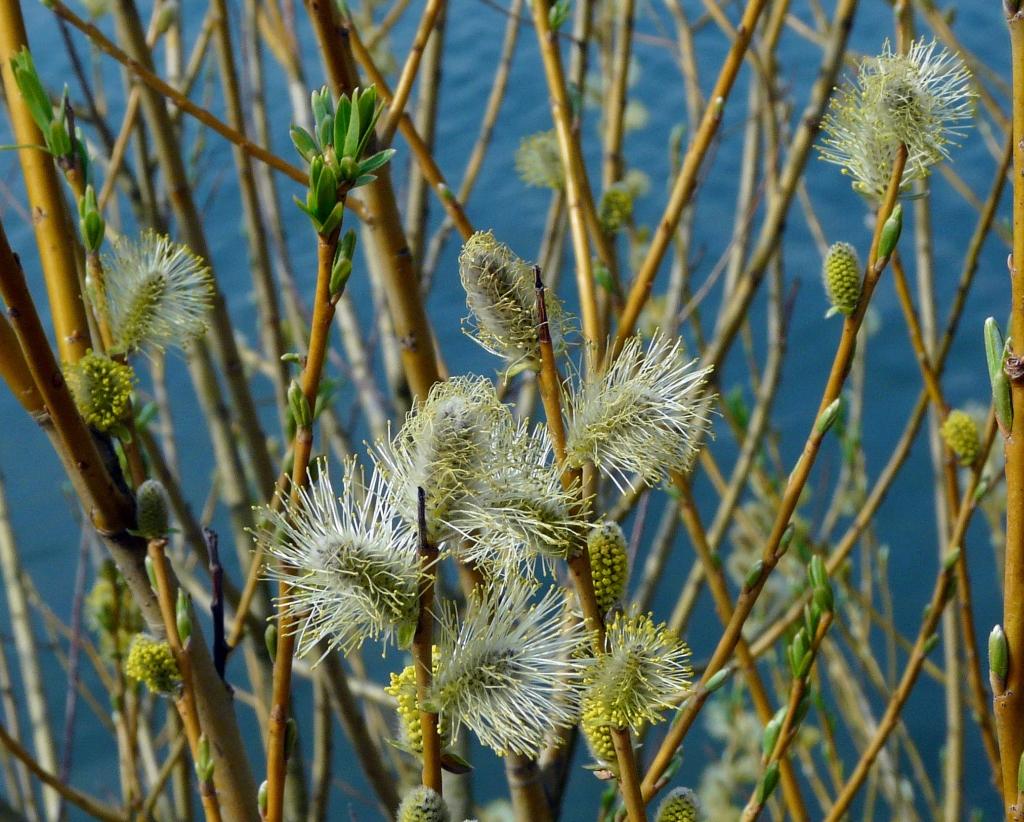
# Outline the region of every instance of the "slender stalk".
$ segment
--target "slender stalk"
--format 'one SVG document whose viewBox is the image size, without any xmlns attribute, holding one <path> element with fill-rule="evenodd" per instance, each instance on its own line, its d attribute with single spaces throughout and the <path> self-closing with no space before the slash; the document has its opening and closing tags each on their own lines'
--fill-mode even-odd
<svg viewBox="0 0 1024 822">
<path fill-rule="evenodd" d="M 175 697 L 175 704 L 181 717 L 194 762 L 200 763 L 200 738 L 203 733 L 195 701 L 195 685 L 192 675 L 191 664 L 179 633 L 176 616 L 175 597 L 169 578 L 169 566 L 165 552 L 166 540 L 159 539 L 149 541 L 148 552 L 157 586 L 157 594 L 167 638 L 181 677 L 181 690 Z M 221 815 L 219 804 L 212 780 L 199 779 L 199 791 L 207 822 L 219 822 Z"/>
<path fill-rule="evenodd" d="M 291 696 L 291 680 L 293 659 L 297 638 L 296 627 L 299 617 L 282 604 L 288 600 L 289 585 L 283 581 L 279 585 L 278 630 L 277 652 L 274 661 L 271 706 L 268 725 L 267 746 L 267 799 L 266 822 L 278 822 L 282 819 L 286 772 L 286 738 Z M 338 228 L 328 236 L 319 235 L 317 245 L 317 276 L 309 347 L 300 382 L 304 399 L 309 409 L 314 409 L 323 371 L 336 302 L 330 291 L 330 277 L 338 242 Z M 313 439 L 312 426 L 297 420 L 297 428 L 293 445 L 293 462 L 291 478 L 291 504 L 300 504 L 299 490 L 307 484 L 307 471 L 312 451 Z"/>
<path fill-rule="evenodd" d="M 10 625 L 18 660 L 34 749 L 40 765 L 52 773 L 58 773 L 58 758 L 49 722 L 50 714 L 47 705 L 44 681 L 40 667 L 40 651 L 35 638 L 25 587 L 22 577 L 24 573 L 10 520 L 3 479 L 0 479 L 0 565 Z M 58 793 L 48 789 L 43 793 L 48 814 L 54 814 L 59 804 Z"/>
<path fill-rule="evenodd" d="M 871 767 L 897 722 L 900 713 L 908 698 L 926 657 L 932 646 L 931 640 L 953 592 L 952 586 L 955 563 L 948 563 L 941 568 L 914 647 L 898 686 L 891 697 L 875 732 L 825 818 L 823 822 L 837 822 L 844 817 L 866 778 Z M 967 511 L 971 506 L 965 503 L 962 510 Z"/>
<path fill-rule="evenodd" d="M 39 780 L 62 796 L 69 802 L 94 818 L 106 822 L 127 822 L 128 817 L 117 810 L 66 784 L 56 776 L 41 766 L 21 744 L 10 735 L 4 727 L 0 724 L 0 742 L 6 750 L 24 764 Z"/>
<path fill-rule="evenodd" d="M 545 300 L 545 290 L 539 267 L 535 267 L 539 344 L 541 355 L 541 365 L 538 381 L 556 460 L 563 464 L 565 457 L 565 431 L 561 405 L 561 381 L 554 356 Z M 587 627 L 593 638 L 594 655 L 605 653 L 605 631 L 604 616 L 598 604 L 594 587 L 589 551 L 582 545 L 566 560 Z M 612 728 L 612 736 L 620 772 L 619 782 L 630 822 L 645 822 L 646 814 L 630 732 L 628 728 Z M 579 485 L 582 494 L 582 471 L 566 470 L 563 475 L 563 483 L 568 487 Z"/>
<path fill-rule="evenodd" d="M 252 142 L 242 133 L 222 121 L 200 106 L 195 104 L 184 94 L 155 74 L 151 67 L 131 56 L 112 42 L 96 26 L 83 20 L 59 0 L 53 0 L 46 4 L 59 18 L 66 21 L 85 35 L 98 48 L 121 64 L 131 73 L 144 83 L 146 87 L 170 100 L 174 105 L 217 133 L 246 153 L 303 185 L 308 183 L 307 175 L 298 167 L 284 160 L 267 149 Z"/>
<path fill-rule="evenodd" d="M 286 426 L 288 367 L 282 358 L 286 351 L 276 285 L 273 279 L 265 228 L 256 187 L 253 164 L 248 154 L 236 145 L 234 156 L 255 291 L 260 309 L 260 329 L 264 352 L 270 359 L 273 366 L 271 374 L 282 431 Z M 213 0 L 211 7 L 215 21 L 214 29 L 220 76 L 230 123 L 244 139 L 246 127 L 230 29 L 226 0 Z"/>
<path fill-rule="evenodd" d="M 531 0 L 530 4 L 547 80 L 552 114 L 565 173 L 565 187 L 575 262 L 584 336 L 590 349 L 589 353 L 593 363 L 600 363 L 604 353 L 605 335 L 599 311 L 586 224 L 585 208 L 593 212 L 593 199 L 585 169 L 580 158 L 578 139 L 572 125 L 573 111 L 568 95 L 557 36 L 551 29 L 549 22 L 549 6 L 545 0 Z"/>
<path fill-rule="evenodd" d="M 668 249 L 683 211 L 695 191 L 701 166 L 720 124 L 725 103 L 730 93 L 759 18 L 768 0 L 748 0 L 737 33 L 711 93 L 710 102 L 705 110 L 676 180 L 668 203 L 652 239 L 651 245 L 635 278 L 620 317 L 614 341 L 609 353 L 610 359 L 614 359 L 632 334 L 641 310 L 646 303 L 664 255 Z"/>
<path fill-rule="evenodd" d="M 428 0 L 425 6 L 411 44 L 397 84 L 389 102 L 386 117 L 378 129 L 379 141 L 380 145 L 385 147 L 390 145 L 403 114 L 414 84 L 427 42 L 446 4 L 446 0 Z"/>
<path fill-rule="evenodd" d="M 826 432 L 818 428 L 817 421 L 828 406 L 839 398 L 853 356 L 858 333 L 875 287 L 888 260 L 877 258 L 883 227 L 895 204 L 907 156 L 906 146 L 901 146 L 894 163 L 886 195 L 879 209 L 860 300 L 854 313 L 846 318 L 829 377 L 803 450 L 789 477 L 776 517 L 762 554 L 763 569 L 752 585 L 746 586 L 737 601 L 735 610 L 705 670 L 698 688 L 667 733 L 644 778 L 644 796 L 649 800 L 661 786 L 661 779 L 709 694 L 704 686 L 711 677 L 725 666 L 742 634 L 743 625 L 754 605 L 768 576 L 781 558 L 779 547 L 819 451 Z"/>
<path fill-rule="evenodd" d="M 776 762 L 785 763 L 788 749 L 796 737 L 800 723 L 797 714 L 808 689 L 810 672 L 802 676 L 794 678 L 790 690 L 786 713 L 775 744 L 764 764 L 768 766 Z M 756 788 L 741 815 L 741 822 L 752 822 L 758 818 L 763 811 L 768 798 L 759 799 Z M 825 613 L 821 618 L 809 651 L 812 659 L 816 658 L 818 650 L 832 621 L 832 613 Z"/>
<path fill-rule="evenodd" d="M 367 210 L 374 217 L 369 227 L 377 255 L 381 263 L 381 285 L 386 295 L 390 316 L 399 345 L 405 374 L 413 394 L 420 399 L 425 399 L 430 387 L 441 377 L 434 339 L 418 287 L 395 198 L 389 170 L 386 166 L 377 171 L 377 180 L 361 189 Z M 358 83 L 350 49 L 351 41 L 347 28 L 338 25 L 333 4 L 316 0 L 305 0 L 330 83 L 336 94 L 351 93 Z M 367 147 L 369 154 L 376 150 L 373 144 Z"/>
<path fill-rule="evenodd" d="M 1003 585 L 1004 605 L 1003 627 L 1007 640 L 1010 661 L 1005 691 L 994 698 L 994 705 L 1002 771 L 1003 800 L 1008 816 L 1016 803 L 1018 766 L 1024 747 L 1024 379 L 1011 379 L 1011 399 L 1014 412 L 1011 430 L 1005 438 L 1006 514 L 1006 535 Z M 1024 271 L 1020 266 L 1024 265 L 1024 10 L 1018 9 L 1007 17 L 1010 38 L 1012 69 L 1012 129 L 1013 159 L 1011 295 L 1010 335 L 1013 357 L 1024 357 Z"/>
<path fill-rule="evenodd" d="M 408 144 L 423 176 L 432 187 L 440 202 L 464 240 L 473 234 L 474 229 L 465 212 L 461 202 L 448 185 L 427 144 L 419 134 L 414 123 L 404 111 L 398 121 L 398 129 Z M 346 36 L 354 57 L 363 68 L 385 102 L 392 101 L 392 93 L 384 76 L 375 65 L 370 49 L 361 39 L 357 28 L 348 17 L 344 23 Z"/>
<path fill-rule="evenodd" d="M 419 591 L 419 610 L 412 648 L 415 665 L 417 698 L 421 706 L 419 713 L 423 749 L 422 772 L 422 784 L 442 793 L 441 750 L 437 713 L 427 710 L 433 674 L 433 606 L 438 549 L 427 538 L 424 488 L 418 488 L 418 548 L 422 573 Z"/>
</svg>

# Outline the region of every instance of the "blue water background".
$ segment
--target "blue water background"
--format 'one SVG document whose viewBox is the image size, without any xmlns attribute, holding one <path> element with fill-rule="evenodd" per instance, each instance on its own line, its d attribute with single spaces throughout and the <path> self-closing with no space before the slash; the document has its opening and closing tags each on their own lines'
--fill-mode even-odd
<svg viewBox="0 0 1024 822">
<path fill-rule="evenodd" d="M 0 469 L 6 475 L 14 525 L 27 571 L 58 616 L 69 618 L 79 533 L 61 489 L 63 474 L 46 441 L 6 391 L 0 391 Z M 546 89 L 532 29 L 523 29 L 494 142 L 467 210 L 476 227 L 488 227 L 524 257 L 535 257 L 548 202 L 548 193 L 524 187 L 513 170 L 513 151 L 522 136 L 551 126 Z M 786 465 L 791 465 L 806 435 L 829 366 L 839 324 L 822 319 L 825 307 L 818 280 L 820 257 L 797 205 L 787 223 L 784 258 L 786 282 L 801 281 L 774 420 Z M 449 180 L 457 182 L 476 135 L 500 48 L 506 17 L 484 0 L 454 0 L 450 5 L 436 156 Z M 913 636 L 935 579 L 936 541 L 930 459 L 921 439 L 876 518 L 877 537 L 891 548 L 891 577 L 900 631 Z M 647 127 L 628 135 L 626 149 L 630 164 L 651 176 L 651 192 L 636 205 L 638 222 L 654 224 L 664 204 L 669 177 L 668 134 L 685 119 L 682 82 L 671 49 L 653 39 L 672 35 L 671 20 L 659 4 L 641 3 L 636 55 L 641 77 L 631 93 L 650 111 Z M 863 444 L 870 476 L 875 476 L 891 452 L 918 395 L 921 382 L 892 287 L 886 277 L 873 300 L 878 329 L 868 344 L 869 388 L 865 396 Z M 237 328 L 256 345 L 256 308 L 251 297 L 230 147 L 209 133 L 195 198 L 204 210 L 215 268 Z M 1003 242 L 990 238 L 942 382 L 952 405 L 987 401 L 987 383 L 980 329 L 986 315 L 1006 316 L 1009 290 Z M 698 202 L 693 258 L 702 257 L 694 278 L 698 284 L 728 244 L 732 232 L 748 69 L 744 69 L 725 114 L 721 142 L 712 153 Z M 954 291 L 977 212 L 937 174 L 932 182 L 936 303 L 941 324 Z M 449 244 L 439 267 L 428 307 L 446 359 L 456 372 L 494 373 L 495 361 L 461 335 L 460 322 L 466 311 L 455 264 L 457 245 Z M 185 489 L 198 509 L 209 486 L 210 446 L 183 362 L 171 360 L 169 374 Z M 807 185 L 828 241 L 848 240 L 864 251 L 870 239 L 863 203 L 836 169 L 811 159 Z M 73 783 L 112 800 L 118 788 L 114 746 L 81 703 L 74 752 Z M 999 4 L 964 2 L 959 6 L 954 29 L 965 44 L 999 72 L 1008 72 L 1008 48 Z M 923 676 L 902 716 L 935 779 L 939 777 L 939 751 L 945 738 L 942 690 Z M 967 539 L 977 621 L 982 637 L 999 616 L 998 584 L 986 529 L 976 521 Z M 31 40 L 45 83 L 70 82 L 74 98 L 80 97 L 53 19 L 41 5 L 24 4 Z M 796 115 L 802 109 L 819 63 L 820 50 L 787 27 L 777 53 Z M 998 810 L 977 732 L 966 711 L 965 808 L 984 808 L 986 818 L 997 819 Z M 306 219 L 289 203 L 296 186 L 281 178 L 279 185 L 293 263 L 306 293 L 313 287 L 314 245 Z M 955 168 L 980 199 L 986 197 L 996 163 L 977 129 L 954 154 Z M 866 0 L 856 18 L 851 44 L 858 52 L 875 53 L 892 30 L 888 4 Z M 29 226 L 5 194 L 0 202 L 10 239 L 22 256 L 41 304 L 45 300 Z M 277 151 L 288 156 L 290 112 L 285 90 L 268 54 L 267 98 Z M 714 26 L 706 26 L 695 36 L 702 85 L 706 94 L 724 55 L 724 41 Z M 683 538 L 661 583 L 654 610 L 666 617 L 693 558 Z M 705 594 L 688 633 L 697 660 L 707 658 L 720 628 Z M 583 771 L 576 772 L 566 807 L 568 819 L 592 819 L 599 790 Z M 62 724 L 65 675 L 51 653 L 42 654 L 55 728 Z M 678 781 L 693 785 L 713 749 L 707 738 L 693 735 Z M 504 794 L 499 767 L 485 754 L 474 784 L 479 800 Z M 0 181 L 23 203 L 19 168 L 13 154 L 0 154 Z M 109 61 L 100 60 L 115 124 L 120 120 L 122 85 Z M 584 126 L 592 179 L 600 178 L 596 115 L 590 111 Z M 363 787 L 339 733 L 334 765 L 341 780 Z M 349 285 L 369 329 L 369 293 L 360 267 Z M 321 83 L 322 72 L 307 29 L 302 27 L 309 82 Z M 823 452 L 813 483 L 840 470 L 838 453 L 832 445 Z M 417 14 L 410 12 L 393 32 L 397 54 L 404 54 Z M 205 4 L 184 2 L 188 43 L 194 38 Z M 756 355 L 764 359 L 763 296 L 754 306 Z M 744 378 L 743 358 L 734 355 L 721 380 L 727 388 Z M 256 379 L 256 393 L 265 402 L 267 429 L 275 431 L 268 383 Z M 736 450 L 725 432 L 713 446 L 727 469 Z M 399 138 L 395 169 L 401 189 L 410 157 Z M 263 754 L 254 733 L 248 739 L 258 774 Z M 714 510 L 707 487 L 697 483 L 708 521 Z M 331 818 L 342 818 L 346 799 L 336 791 Z M 358 803 L 352 806 L 359 819 L 374 819 L 374 811 Z M 562 294 L 573 303 L 573 284 L 567 268 Z M 806 2 L 794 2 L 791 13 L 809 20 Z M 11 143 L 6 119 L 0 116 L 0 143 Z M 213 525 L 229 535 L 225 512 L 219 511 Z M 700 3 L 686 0 L 692 20 L 700 16 Z M 438 224 L 440 209 L 431 202 L 431 225 Z M 716 287 L 707 304 L 715 307 L 722 295 Z M 195 137 L 195 125 L 186 119 L 188 141 Z M 221 110 L 214 79 L 212 108 Z M 98 683 L 88 676 L 91 687 L 103 699 Z M 239 708 L 251 731 L 249 710 Z M 998 219 L 1009 214 L 1005 201 Z"/>
</svg>

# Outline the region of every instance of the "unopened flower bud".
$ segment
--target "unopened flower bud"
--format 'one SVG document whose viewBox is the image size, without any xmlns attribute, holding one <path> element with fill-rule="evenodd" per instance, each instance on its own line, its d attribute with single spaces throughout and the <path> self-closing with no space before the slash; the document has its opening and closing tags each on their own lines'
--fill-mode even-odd
<svg viewBox="0 0 1024 822">
<path fill-rule="evenodd" d="M 168 694 L 175 690 L 180 680 L 180 673 L 168 643 L 154 640 L 140 633 L 133 642 L 124 665 L 124 672 L 131 678 L 145 683 L 150 690 L 159 694 Z"/>
<path fill-rule="evenodd" d="M 832 306 L 830 313 L 852 314 L 856 308 L 861 295 L 861 272 L 859 259 L 855 249 L 851 244 L 844 242 L 837 242 L 830 247 L 826 255 L 823 266 L 823 279 L 826 291 Z"/>
<path fill-rule="evenodd" d="M 1008 646 L 1005 634 L 1001 626 L 996 624 L 990 633 L 988 641 L 990 683 L 994 694 L 998 696 L 1005 691 L 1009 660 L 1008 655 Z"/>
<path fill-rule="evenodd" d="M 758 783 L 756 791 L 756 797 L 758 802 L 762 804 L 772 795 L 779 781 L 779 764 L 776 760 L 768 766 Z"/>
<path fill-rule="evenodd" d="M 293 380 L 290 385 L 287 394 L 288 402 L 291 415 L 298 427 L 303 428 L 309 428 L 312 424 L 312 411 L 308 401 L 298 381 Z"/>
<path fill-rule="evenodd" d="M 980 439 L 977 426 L 973 418 L 966 412 L 959 410 L 953 410 L 947 416 L 941 428 L 942 436 L 946 444 L 962 465 L 968 466 L 974 463 L 980 451 Z"/>
<path fill-rule="evenodd" d="M 883 226 L 878 249 L 878 260 L 886 260 L 894 251 L 902 230 L 903 214 L 902 204 L 897 203 Z"/>
<path fill-rule="evenodd" d="M 587 539 L 588 550 L 590 557 L 595 596 L 601 613 L 605 613 L 622 598 L 626 588 L 628 573 L 628 561 L 626 539 L 621 527 L 612 520 L 593 527 Z"/>
<path fill-rule="evenodd" d="M 395 822 L 449 822 L 450 817 L 448 809 L 441 795 L 429 787 L 420 785 L 414 788 L 406 794 L 398 810 Z"/>
<path fill-rule="evenodd" d="M 179 638 L 183 646 L 187 646 L 192 633 L 192 623 L 190 613 L 190 607 L 189 598 L 181 588 L 179 588 L 177 597 L 176 608 L 176 622 Z"/>
<path fill-rule="evenodd" d="M 668 792 L 658 808 L 655 822 L 698 822 L 701 817 L 701 806 L 695 791 L 685 787 L 677 787 Z"/>
<path fill-rule="evenodd" d="M 160 539 L 166 536 L 169 530 L 168 502 L 165 489 L 158 480 L 150 479 L 142 483 L 136 490 L 136 505 L 137 531 L 144 539 Z"/>
</svg>

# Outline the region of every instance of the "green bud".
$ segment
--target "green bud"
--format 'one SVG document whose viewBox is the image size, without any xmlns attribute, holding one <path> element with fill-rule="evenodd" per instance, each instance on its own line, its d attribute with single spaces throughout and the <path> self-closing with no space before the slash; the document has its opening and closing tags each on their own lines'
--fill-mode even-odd
<svg viewBox="0 0 1024 822">
<path fill-rule="evenodd" d="M 90 185 L 86 187 L 85 193 L 79 201 L 80 229 L 82 240 L 87 252 L 94 253 L 98 251 L 102 244 L 105 232 L 105 223 L 99 211 L 94 187 Z"/>
<path fill-rule="evenodd" d="M 993 406 L 1000 428 L 1004 435 L 1008 435 L 1012 424 L 1013 412 L 1009 380 L 1003 368 L 1004 361 L 1008 353 L 1009 341 L 1004 341 L 995 318 L 988 317 L 984 325 L 984 334 L 986 357 L 992 391 Z"/>
<path fill-rule="evenodd" d="M 731 673 L 731 668 L 723 668 L 709 678 L 705 686 L 705 690 L 709 695 L 719 689 L 726 681 Z"/>
<path fill-rule="evenodd" d="M 287 393 L 289 408 L 292 417 L 300 428 L 309 428 L 312 424 L 312 411 L 308 401 L 298 381 L 292 380 Z"/>
<path fill-rule="evenodd" d="M 744 583 L 744 590 L 752 590 L 760 580 L 764 570 L 764 560 L 758 559 L 747 573 Z"/>
<path fill-rule="evenodd" d="M 569 0 L 556 0 L 549 9 L 548 20 L 550 28 L 554 31 L 558 31 L 569 16 L 570 6 Z"/>
<path fill-rule="evenodd" d="M 925 642 L 922 649 L 923 656 L 928 656 L 938 643 L 939 638 L 938 634 L 932 634 Z"/>
<path fill-rule="evenodd" d="M 809 564 L 808 573 L 811 582 L 814 587 L 822 587 L 830 584 L 828 573 L 824 562 L 821 556 L 816 554 L 812 558 Z"/>
<path fill-rule="evenodd" d="M 264 780 L 259 787 L 257 799 L 258 805 L 258 809 L 262 818 L 265 818 L 268 806 L 268 784 L 266 780 Z"/>
<path fill-rule="evenodd" d="M 1022 753 L 1018 766 L 1018 773 L 1017 778 L 1018 792 L 1024 792 L 1024 753 Z"/>
<path fill-rule="evenodd" d="M 885 223 L 882 230 L 879 244 L 878 255 L 878 260 L 887 260 L 894 250 L 899 239 L 902 229 L 903 211 L 902 204 L 897 203 Z"/>
<path fill-rule="evenodd" d="M 782 706 L 773 716 L 765 726 L 762 737 L 762 755 L 765 760 L 768 759 L 775 748 L 786 714 L 787 710 L 786 706 Z"/>
<path fill-rule="evenodd" d="M 1008 671 L 1008 645 L 1005 634 L 1001 626 L 996 624 L 990 633 L 988 641 L 989 663 L 990 683 L 994 694 L 998 696 L 1005 691 L 1006 679 Z"/>
<path fill-rule="evenodd" d="M 151 588 L 154 592 L 157 590 L 158 586 L 153 562 L 151 557 L 147 555 L 145 559 L 145 565 L 147 576 L 149 580 Z"/>
<path fill-rule="evenodd" d="M 779 781 L 779 764 L 776 760 L 768 766 L 758 783 L 756 791 L 756 798 L 758 803 L 763 805 L 773 793 Z"/>
<path fill-rule="evenodd" d="M 837 397 L 823 410 L 817 419 L 815 427 L 818 434 L 825 435 L 835 422 L 841 409 L 842 397 Z"/>
<path fill-rule="evenodd" d="M 195 766 L 195 770 L 198 780 L 202 783 L 208 783 L 212 780 L 214 771 L 214 761 L 211 755 L 209 740 L 205 734 L 201 734 L 198 742 Z"/>
<path fill-rule="evenodd" d="M 831 584 L 826 585 L 814 588 L 813 598 L 814 604 L 819 608 L 821 613 L 832 612 L 834 609 L 834 596 Z"/>
<path fill-rule="evenodd" d="M 996 319 L 988 316 L 984 323 L 984 339 L 988 371 L 991 379 L 1002 372 L 1002 365 L 1004 353 L 1004 341 Z"/>
<path fill-rule="evenodd" d="M 179 16 L 179 8 L 178 3 L 173 1 L 163 3 L 160 9 L 159 15 L 155 23 L 155 28 L 158 35 L 163 35 L 174 25 L 178 22 Z"/>
<path fill-rule="evenodd" d="M 779 541 L 779 545 L 775 553 L 776 557 L 782 557 L 788 550 L 792 542 L 793 537 L 795 533 L 795 525 L 791 521 L 786 527 Z"/>
<path fill-rule="evenodd" d="M 267 649 L 270 660 L 273 661 L 276 659 L 278 634 L 278 630 L 276 624 L 270 623 L 265 630 L 265 645 Z"/>
<path fill-rule="evenodd" d="M 314 90 L 311 94 L 311 107 L 313 115 L 313 120 L 318 124 L 327 118 L 333 121 L 334 115 L 334 109 L 329 89 L 324 85 L 318 90 Z"/>
<path fill-rule="evenodd" d="M 187 646 L 192 634 L 192 625 L 190 613 L 190 604 L 189 599 L 182 588 L 178 589 L 176 608 L 176 621 L 179 638 L 183 646 Z"/>
<path fill-rule="evenodd" d="M 345 155 L 338 159 L 338 175 L 341 181 L 353 182 L 358 176 L 360 169 L 360 165 L 354 157 Z"/>
<path fill-rule="evenodd" d="M 166 536 L 169 530 L 168 504 L 165 489 L 159 481 L 151 479 L 142 483 L 136 491 L 136 503 L 137 531 L 144 539 L 160 539 Z"/>
</svg>

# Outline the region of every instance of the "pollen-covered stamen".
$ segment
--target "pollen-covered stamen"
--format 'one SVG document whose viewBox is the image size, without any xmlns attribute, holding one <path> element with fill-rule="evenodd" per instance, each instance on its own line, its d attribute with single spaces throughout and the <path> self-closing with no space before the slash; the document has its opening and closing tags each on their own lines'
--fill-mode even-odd
<svg viewBox="0 0 1024 822">
<path fill-rule="evenodd" d="M 294 628 L 299 637 L 299 653 L 306 653 L 323 640 L 327 647 L 349 652 L 367 639 L 393 641 L 406 634 L 417 618 L 420 574 L 414 534 L 397 520 L 395 512 L 387 503 L 382 480 L 375 472 L 368 488 L 362 488 L 361 473 L 352 461 L 346 467 L 345 494 L 337 500 L 325 468 L 298 493 L 298 503 L 287 503 L 282 510 L 264 509 L 269 526 L 256 536 L 267 552 L 281 561 L 268 566 L 268 577 L 288 582 L 288 594 L 278 607 L 287 607 L 300 617 Z"/>
<path fill-rule="evenodd" d="M 151 231 L 145 231 L 137 242 L 122 239 L 115 246 L 113 254 L 104 258 L 105 279 L 103 293 L 92 295 L 94 300 L 103 302 L 99 309 L 108 321 L 116 350 L 126 352 L 141 349 L 161 349 L 171 346 L 182 347 L 204 333 L 213 295 L 212 279 L 208 267 L 186 247 Z"/>
<path fill-rule="evenodd" d="M 554 588 L 537 602 L 531 605 L 532 585 L 519 578 L 511 577 L 477 590 L 471 599 L 465 618 L 460 622 L 453 608 L 444 608 L 440 620 L 441 650 L 438 673 L 434 679 L 431 697 L 445 715 L 450 716 L 456 725 L 465 724 L 477 734 L 481 742 L 502 755 L 512 752 L 528 756 L 536 756 L 552 728 L 574 725 L 579 713 L 579 675 L 587 660 L 573 659 L 570 652 L 584 637 L 580 624 L 564 625 L 562 594 Z"/>
<path fill-rule="evenodd" d="M 595 703 L 611 725 L 618 728 L 631 728 L 636 732 L 642 725 L 661 721 L 663 711 L 676 703 L 688 689 L 692 670 L 686 661 L 690 654 L 688 647 L 663 624 L 655 624 L 649 614 L 618 614 L 607 627 L 605 654 L 598 657 L 586 675 L 587 689 L 584 698 Z"/>
<path fill-rule="evenodd" d="M 922 39 L 913 43 L 906 54 L 894 53 L 887 41 L 880 56 L 865 59 L 861 64 L 855 82 L 845 85 L 834 95 L 823 123 L 825 138 L 819 148 L 822 159 L 838 164 L 852 177 L 855 189 L 876 199 L 884 194 L 897 150 L 901 144 L 906 146 L 908 154 L 902 180 L 903 187 L 913 181 L 926 178 L 935 164 L 948 157 L 972 114 L 974 93 L 970 85 L 970 76 L 962 60 L 956 55 Z"/>
<path fill-rule="evenodd" d="M 579 504 L 578 487 L 564 488 L 557 467 L 553 464 L 551 444 L 546 428 L 539 426 L 530 431 L 526 422 L 515 427 L 503 426 L 493 441 L 489 469 L 470 495 L 459 507 L 450 525 L 466 538 L 460 550 L 461 557 L 479 564 L 515 565 L 538 556 L 545 560 L 564 559 L 580 548 L 588 523 Z"/>
<path fill-rule="evenodd" d="M 684 362 L 680 340 L 671 341 L 659 333 L 653 337 L 645 352 L 640 337 L 630 339 L 611 367 L 602 375 L 590 378 L 565 398 L 571 413 L 567 433 L 567 460 L 576 467 L 591 460 L 621 486 L 631 483 L 629 475 L 635 472 L 643 482 L 652 483 L 670 470 L 686 472 L 692 463 L 708 425 L 708 399 L 702 393 L 711 369 L 697 369 L 695 361 Z"/>
<path fill-rule="evenodd" d="M 507 360 L 512 368 L 536 368 L 539 362 L 539 341 L 537 325 L 535 277 L 534 270 L 488 231 L 475 233 L 466 241 L 459 259 L 460 278 L 467 295 L 467 303 L 472 315 L 473 326 L 469 334 L 488 351 Z M 550 293 L 547 297 L 548 322 L 554 345 L 559 346 L 563 340 L 565 319 L 560 302 Z"/>
<path fill-rule="evenodd" d="M 130 410 L 134 375 L 132 367 L 90 350 L 75 363 L 65 367 L 65 379 L 76 405 L 86 424 L 100 431 L 108 431 L 124 421 Z"/>
<path fill-rule="evenodd" d="M 458 506 L 486 475 L 488 456 L 496 428 L 510 424 L 510 413 L 497 399 L 493 385 L 485 378 L 454 378 L 433 386 L 426 401 L 415 406 L 397 436 L 391 441 L 377 444 L 376 457 L 380 469 L 386 477 L 391 500 L 405 521 L 413 528 L 417 520 L 417 488 L 424 488 L 427 538 L 437 544 L 453 536 L 449 522 Z"/>
</svg>

